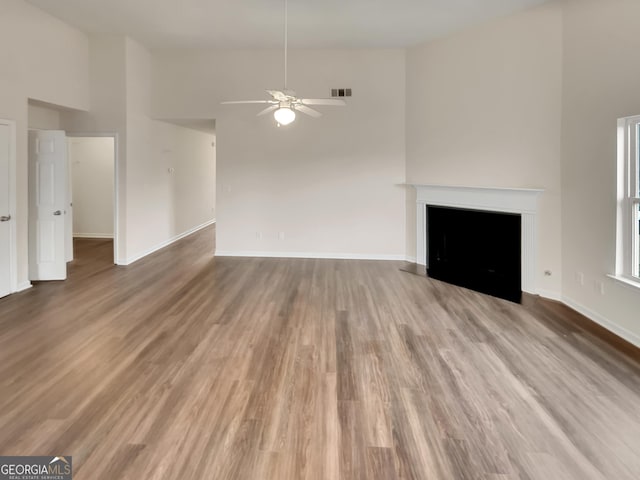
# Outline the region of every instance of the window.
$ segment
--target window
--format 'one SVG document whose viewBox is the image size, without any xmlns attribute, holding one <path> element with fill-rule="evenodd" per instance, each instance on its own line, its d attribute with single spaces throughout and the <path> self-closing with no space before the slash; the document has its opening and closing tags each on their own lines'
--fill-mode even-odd
<svg viewBox="0 0 640 480">
<path fill-rule="evenodd" d="M 616 275 L 625 279 L 640 282 L 640 116 L 621 118 L 618 122 L 618 207 Z"/>
</svg>

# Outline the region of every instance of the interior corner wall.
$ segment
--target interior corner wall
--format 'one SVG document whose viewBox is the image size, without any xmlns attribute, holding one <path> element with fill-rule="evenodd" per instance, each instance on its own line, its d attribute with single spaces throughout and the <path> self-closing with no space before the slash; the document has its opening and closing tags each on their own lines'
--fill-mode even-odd
<svg viewBox="0 0 640 480">
<path fill-rule="evenodd" d="M 563 157 L 562 189 L 563 193 L 563 294 L 567 303 L 640 347 L 640 289 L 623 285 L 607 277 L 615 269 L 616 219 L 617 118 L 640 114 L 640 64 L 637 60 L 640 44 L 637 26 L 640 15 L 640 3 L 635 0 L 569 0 L 565 2 L 564 19 Z M 583 273 L 584 283 L 579 282 L 578 273 Z"/>
<path fill-rule="evenodd" d="M 57 130 L 61 129 L 60 111 L 50 108 L 28 103 L 28 129 Z"/>
<path fill-rule="evenodd" d="M 127 152 L 126 148 L 127 130 L 126 101 L 127 97 L 126 84 L 126 37 L 111 35 L 91 35 L 89 39 L 90 53 L 89 71 L 90 93 L 90 107 L 84 111 L 75 111 L 63 112 L 61 116 L 61 125 L 67 132 L 79 134 L 113 134 L 116 139 L 118 195 L 118 249 L 117 264 L 126 264 L 127 250 L 126 210 L 127 206 Z"/>
<path fill-rule="evenodd" d="M 405 258 L 404 119 L 405 56 L 403 50 L 292 50 L 289 57 L 289 86 L 305 97 L 329 97 L 331 88 L 353 88 L 353 95 L 342 108 L 318 107 L 324 116 L 317 120 L 299 113 L 295 122 L 287 127 L 277 127 L 272 115 L 255 117 L 261 106 L 240 105 L 220 106 L 223 100 L 265 98 L 264 88 L 282 88 L 281 51 L 265 50 L 215 51 L 154 51 L 154 104 L 157 116 L 164 118 L 215 118 L 217 139 L 217 254 L 230 255 L 362 257 L 373 258 Z"/>
<path fill-rule="evenodd" d="M 160 163 L 164 169 L 163 176 L 168 183 L 167 214 L 163 221 L 167 227 L 169 239 L 215 220 L 216 210 L 215 200 L 216 196 L 216 135 L 209 133 L 161 121 L 153 121 L 152 126 L 153 148 L 151 157 L 156 161 L 160 158 Z"/>
<path fill-rule="evenodd" d="M 537 284 L 540 294 L 554 298 L 561 298 L 561 153 L 562 83 L 562 7 L 554 2 L 489 22 L 409 50 L 407 56 L 406 124 L 407 128 L 407 183 L 498 187 L 541 188 L 545 190 L 539 202 L 539 242 Z M 415 253 L 415 203 L 407 205 L 408 219 L 407 250 Z M 544 270 L 552 271 L 552 276 L 544 276 Z"/>
<path fill-rule="evenodd" d="M 136 41 L 121 35 L 91 35 L 90 40 L 90 67 L 91 105 L 88 112 L 64 112 L 61 119 L 62 128 L 75 134 L 115 134 L 117 143 L 118 239 L 118 264 L 129 264 L 197 227 L 213 221 L 215 200 L 215 149 L 211 146 L 215 136 L 151 119 L 151 93 L 152 83 L 149 52 Z M 193 187 L 206 183 L 199 191 Z M 171 167 L 175 174 L 168 173 Z"/>
<path fill-rule="evenodd" d="M 16 187 L 17 199 L 15 221 L 17 236 L 18 289 L 26 288 L 29 284 L 28 273 L 28 152 L 27 148 L 28 114 L 28 98 L 70 108 L 87 109 L 89 105 L 89 83 L 88 79 L 89 43 L 86 35 L 21 0 L 0 0 L 0 99 L 0 118 L 16 121 Z"/>
<path fill-rule="evenodd" d="M 151 55 L 147 49 L 131 39 L 127 39 L 126 49 L 127 135 L 127 255 L 129 263 L 163 246 L 181 236 L 213 221 L 215 213 L 215 181 L 216 160 L 213 134 L 208 134 L 152 119 L 152 86 Z"/>
</svg>

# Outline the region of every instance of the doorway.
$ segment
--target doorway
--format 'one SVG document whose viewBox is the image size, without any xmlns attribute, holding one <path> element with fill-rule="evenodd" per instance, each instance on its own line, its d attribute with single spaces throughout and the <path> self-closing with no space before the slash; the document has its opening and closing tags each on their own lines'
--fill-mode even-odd
<svg viewBox="0 0 640 480">
<path fill-rule="evenodd" d="M 97 136 L 72 133 L 67 136 L 68 146 L 68 153 L 70 202 L 72 215 L 67 236 L 67 261 L 73 260 L 73 240 L 85 239 L 104 240 L 109 240 L 113 242 L 113 260 L 117 264 L 117 205 L 116 182 L 116 138 L 112 135 Z"/>
<path fill-rule="evenodd" d="M 113 244 L 114 264 L 117 256 L 116 136 L 112 134 L 100 135 L 67 134 L 64 130 L 50 130 L 30 129 L 29 135 L 29 276 L 32 281 L 66 279 L 66 264 L 73 260 L 73 237 L 96 238 L 108 238 Z M 77 199 L 80 205 L 73 205 Z"/>
<path fill-rule="evenodd" d="M 17 291 L 17 269 L 16 234 L 15 221 L 16 217 L 15 206 L 15 187 L 16 183 L 15 170 L 15 122 L 0 119 L 0 298 Z"/>
</svg>

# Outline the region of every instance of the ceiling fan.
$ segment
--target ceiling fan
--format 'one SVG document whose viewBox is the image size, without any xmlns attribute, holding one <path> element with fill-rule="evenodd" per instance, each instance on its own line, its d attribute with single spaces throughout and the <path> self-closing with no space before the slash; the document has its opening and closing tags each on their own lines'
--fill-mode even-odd
<svg viewBox="0 0 640 480">
<path fill-rule="evenodd" d="M 310 99 L 298 97 L 294 91 L 287 88 L 288 38 L 288 0 L 285 0 L 284 17 L 284 88 L 281 90 L 265 90 L 271 98 L 266 100 L 225 101 L 221 104 L 265 104 L 270 105 L 256 115 L 262 116 L 272 112 L 278 125 L 287 125 L 293 122 L 296 117 L 296 112 L 300 112 L 315 118 L 321 117 L 322 113 L 308 106 L 342 106 L 346 105 L 345 100 L 330 98 Z"/>
</svg>

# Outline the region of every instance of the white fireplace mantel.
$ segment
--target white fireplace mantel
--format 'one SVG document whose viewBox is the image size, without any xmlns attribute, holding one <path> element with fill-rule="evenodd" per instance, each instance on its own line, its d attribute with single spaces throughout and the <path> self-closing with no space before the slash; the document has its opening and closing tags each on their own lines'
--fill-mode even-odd
<svg viewBox="0 0 640 480">
<path fill-rule="evenodd" d="M 418 264 L 427 265 L 427 231 L 426 207 L 427 205 L 521 214 L 522 242 L 521 258 L 522 262 L 522 290 L 526 292 L 536 294 L 537 250 L 538 245 L 537 230 L 537 220 L 538 198 L 543 189 L 505 188 L 479 187 L 432 185 L 413 185 L 417 192 L 416 227 L 417 240 L 416 247 L 416 260 Z"/>
</svg>

